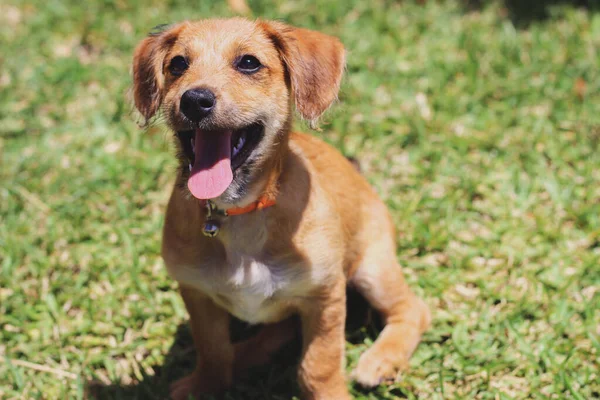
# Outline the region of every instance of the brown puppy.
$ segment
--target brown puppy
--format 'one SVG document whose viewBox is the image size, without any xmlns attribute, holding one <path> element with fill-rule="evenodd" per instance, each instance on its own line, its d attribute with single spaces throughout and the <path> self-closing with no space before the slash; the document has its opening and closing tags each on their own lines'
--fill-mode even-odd
<svg viewBox="0 0 600 400">
<path fill-rule="evenodd" d="M 354 285 L 383 316 L 386 326 L 373 346 L 361 357 L 352 377 L 367 387 L 395 377 L 398 371 L 405 368 L 431 318 L 427 306 L 409 290 L 395 256 L 394 230 L 386 208 L 362 176 L 338 151 L 312 136 L 290 132 L 294 104 L 303 117 L 313 122 L 336 100 L 344 65 L 344 48 L 338 40 L 327 35 L 274 22 L 233 19 L 181 23 L 149 36 L 136 49 L 134 59 L 134 96 L 137 109 L 149 120 L 160 108 L 179 140 L 181 167 L 168 207 L 164 230 L 162 253 L 170 275 L 179 282 L 181 294 L 189 312 L 197 357 L 196 369 L 191 375 L 173 384 L 171 395 L 176 400 L 221 391 L 231 385 L 235 374 L 248 367 L 269 361 L 269 355 L 295 335 L 295 326 L 288 317 L 296 314 L 300 316 L 303 350 L 298 379 L 304 399 L 349 399 L 343 367 L 344 357 L 345 286 Z M 230 314 L 251 323 L 266 323 L 261 333 L 245 342 L 232 344 L 229 335 Z"/>
</svg>

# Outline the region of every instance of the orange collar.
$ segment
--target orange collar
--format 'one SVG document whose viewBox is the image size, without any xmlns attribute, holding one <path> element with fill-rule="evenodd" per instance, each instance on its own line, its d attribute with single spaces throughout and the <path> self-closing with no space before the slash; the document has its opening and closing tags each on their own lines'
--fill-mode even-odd
<svg viewBox="0 0 600 400">
<path fill-rule="evenodd" d="M 251 212 L 257 210 L 261 210 L 272 206 L 276 204 L 276 200 L 267 194 L 263 194 L 258 200 L 244 207 L 234 207 L 224 210 L 217 209 L 217 207 L 211 201 L 207 201 L 206 204 L 209 218 L 212 212 L 216 212 L 222 215 L 229 216 L 233 216 L 240 215 Z"/>
<path fill-rule="evenodd" d="M 270 197 L 266 195 L 262 195 L 257 201 L 250 204 L 244 207 L 236 207 L 230 208 L 225 210 L 226 215 L 231 216 L 240 215 L 251 212 L 257 210 L 261 210 L 272 206 L 276 204 L 275 199 Z"/>
</svg>

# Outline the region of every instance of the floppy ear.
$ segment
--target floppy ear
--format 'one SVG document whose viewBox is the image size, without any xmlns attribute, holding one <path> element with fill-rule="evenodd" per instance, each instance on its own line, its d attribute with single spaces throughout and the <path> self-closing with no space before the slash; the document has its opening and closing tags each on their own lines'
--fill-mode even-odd
<svg viewBox="0 0 600 400">
<path fill-rule="evenodd" d="M 302 116 L 313 123 L 332 103 L 337 97 L 345 64 L 345 51 L 343 45 L 337 38 L 311 30 L 292 27 L 278 22 L 268 22 L 264 21 L 259 23 L 276 46 L 287 69 L 296 106 Z"/>
<path fill-rule="evenodd" d="M 135 106 L 147 121 L 156 113 L 162 101 L 162 91 L 164 84 L 163 63 L 169 49 L 176 39 L 177 35 L 173 30 L 163 32 L 153 32 L 136 47 L 133 60 L 133 94 Z"/>
</svg>

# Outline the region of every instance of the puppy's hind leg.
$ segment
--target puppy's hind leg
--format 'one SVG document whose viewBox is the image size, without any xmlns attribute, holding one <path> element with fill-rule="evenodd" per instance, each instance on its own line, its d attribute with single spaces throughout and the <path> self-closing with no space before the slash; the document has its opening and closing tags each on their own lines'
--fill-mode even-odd
<svg viewBox="0 0 600 400">
<path fill-rule="evenodd" d="M 375 242 L 371 240 L 372 246 L 365 254 L 360 265 L 352 279 L 352 283 L 374 308 L 382 314 L 385 326 L 373 346 L 361 356 L 352 376 L 359 384 L 368 387 L 376 386 L 385 381 L 394 380 L 399 372 L 407 368 L 409 359 L 420 341 L 422 333 L 428 328 L 431 318 L 427 305 L 411 291 L 404 279 L 400 265 L 396 261 L 393 241 L 391 237 Z"/>
</svg>

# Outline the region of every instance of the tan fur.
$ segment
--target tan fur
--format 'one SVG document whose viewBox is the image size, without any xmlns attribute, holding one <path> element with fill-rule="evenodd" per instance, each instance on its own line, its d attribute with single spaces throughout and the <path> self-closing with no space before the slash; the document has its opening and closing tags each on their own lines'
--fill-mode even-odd
<svg viewBox="0 0 600 400">
<path fill-rule="evenodd" d="M 304 348 L 298 374 L 303 399 L 350 399 L 343 370 L 344 351 L 345 289 L 348 283 L 355 286 L 383 316 L 386 325 L 377 341 L 360 359 L 353 376 L 361 385 L 372 386 L 393 378 L 404 368 L 430 321 L 428 307 L 409 290 L 396 259 L 393 226 L 385 206 L 355 168 L 335 149 L 312 136 L 290 132 L 292 101 L 305 119 L 314 120 L 331 105 L 337 95 L 344 65 L 344 50 L 340 42 L 330 36 L 273 22 L 236 19 L 185 22 L 144 40 L 134 54 L 134 89 L 136 104 L 146 118 L 151 118 L 161 105 L 169 126 L 176 131 L 185 125 L 177 109 L 184 90 L 205 85 L 215 92 L 219 102 L 215 114 L 215 123 L 235 128 L 259 118 L 265 125 L 265 137 L 255 151 L 258 155 L 250 170 L 251 183 L 244 195 L 236 198 L 235 183 L 214 202 L 224 208 L 249 204 L 266 192 L 278 198 L 274 207 L 224 219 L 218 237 L 209 239 L 200 233 L 206 215 L 200 202 L 181 188 L 186 178 L 181 172 L 168 205 L 164 229 L 162 254 L 169 272 L 180 284 L 182 296 L 189 312 L 197 355 L 196 371 L 172 385 L 171 397 L 178 399 L 224 390 L 248 367 L 266 362 L 277 348 L 294 336 L 294 324 L 287 318 L 299 314 Z M 249 322 L 267 324 L 261 333 L 245 342 L 232 345 L 228 331 L 230 313 Z M 230 65 L 240 54 L 253 54 L 267 67 L 252 77 L 242 75 Z M 182 77 L 174 78 L 164 69 L 170 58 L 184 53 L 190 60 L 190 68 Z"/>
</svg>

